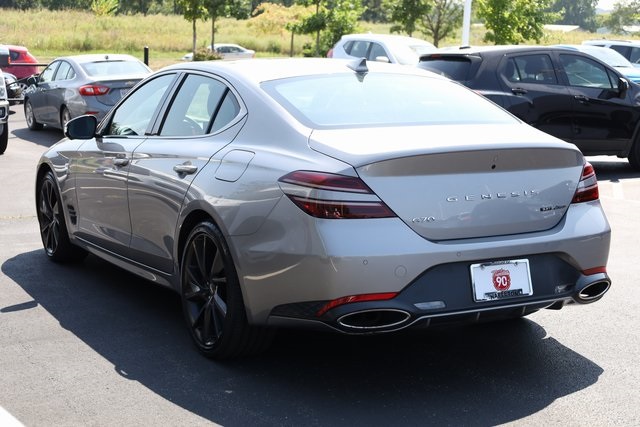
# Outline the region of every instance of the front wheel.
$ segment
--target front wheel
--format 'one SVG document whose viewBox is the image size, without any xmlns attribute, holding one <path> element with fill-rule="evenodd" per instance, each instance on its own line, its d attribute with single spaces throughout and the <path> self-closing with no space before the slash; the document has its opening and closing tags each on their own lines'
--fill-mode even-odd
<svg viewBox="0 0 640 427">
<path fill-rule="evenodd" d="M 56 181 L 53 172 L 49 171 L 38 181 L 37 198 L 37 216 L 40 228 L 40 234 L 45 252 L 50 259 L 57 262 L 69 261 L 82 259 L 86 254 L 84 250 L 72 244 L 69 238 L 64 216 L 61 199 L 58 191 Z"/>
<path fill-rule="evenodd" d="M 181 295 L 184 316 L 192 338 L 199 351 L 207 357 L 218 359 L 230 358 L 255 353 L 265 349 L 268 345 L 272 336 L 270 331 L 252 326 L 248 324 L 243 300 L 234 264 L 227 245 L 221 232 L 212 222 L 205 221 L 200 223 L 190 232 L 185 245 L 181 266 Z"/>
<path fill-rule="evenodd" d="M 24 109 L 25 117 L 29 130 L 40 130 L 44 127 L 42 124 L 37 122 L 33 109 L 31 102 L 27 100 L 24 105 Z"/>
</svg>

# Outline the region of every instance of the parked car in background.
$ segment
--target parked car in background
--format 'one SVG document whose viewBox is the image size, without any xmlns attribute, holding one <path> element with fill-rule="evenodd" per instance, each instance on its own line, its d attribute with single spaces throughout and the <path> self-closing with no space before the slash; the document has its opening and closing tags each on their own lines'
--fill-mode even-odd
<svg viewBox="0 0 640 427">
<path fill-rule="evenodd" d="M 407 328 L 522 317 L 544 308 L 560 308 L 572 301 L 587 303 L 599 300 L 611 286 L 606 270 L 611 231 L 600 204 L 595 172 L 576 147 L 528 126 L 481 96 L 456 83 L 420 69 L 376 62 L 301 58 L 228 62 L 208 61 L 177 64 L 158 71 L 136 87 L 98 123 L 94 116 L 80 116 L 67 124 L 67 137 L 43 154 L 36 171 L 36 209 L 45 254 L 55 262 L 81 258 L 87 251 L 180 293 L 185 322 L 195 345 L 207 357 L 228 358 L 264 349 L 272 335 L 265 327 L 293 326 L 352 334 L 386 333 Z"/>
<path fill-rule="evenodd" d="M 377 61 L 395 63 L 406 65 L 416 65 L 419 61 L 419 57 L 424 54 L 436 51 L 436 47 L 433 44 L 421 39 L 397 35 L 383 34 L 375 34 L 367 33 L 365 34 L 355 34 L 343 35 L 333 48 L 328 52 L 327 56 L 331 58 L 345 58 L 349 59 L 362 58 L 372 61 Z"/>
<path fill-rule="evenodd" d="M 640 67 L 640 41 L 636 40 L 614 40 L 599 39 L 595 40 L 587 40 L 582 42 L 582 44 L 609 48 L 616 51 L 625 57 L 636 67 Z"/>
<path fill-rule="evenodd" d="M 255 50 L 248 49 L 236 44 L 224 43 L 215 43 L 214 46 L 215 52 L 224 60 L 231 60 L 248 59 L 255 58 Z M 189 61 L 193 60 L 193 53 L 189 53 L 183 56 L 182 60 Z M 206 48 L 211 52 L 211 44 Z"/>
<path fill-rule="evenodd" d="M 13 74 L 19 80 L 21 80 L 39 73 L 39 69 L 37 65 L 38 61 L 28 50 L 26 47 L 13 45 L 4 45 L 9 49 L 11 65 L 2 68 L 3 71 Z M 16 64 L 35 64 L 33 65 L 14 65 Z"/>
<path fill-rule="evenodd" d="M 93 115 L 99 120 L 134 86 L 152 71 L 144 63 L 130 55 L 110 54 L 93 54 L 62 57 L 51 62 L 40 75 L 27 79 L 30 84 L 24 95 L 24 105 L 25 117 L 30 130 L 39 130 L 45 125 L 63 129 L 65 124 L 72 118 L 87 114 Z"/>
<path fill-rule="evenodd" d="M 23 86 L 19 83 L 17 78 L 12 74 L 5 72 L 3 72 L 5 84 L 7 92 L 8 102 L 9 100 L 10 105 L 15 105 L 21 103 L 23 99 Z"/>
<path fill-rule="evenodd" d="M 632 82 L 617 70 L 588 54 L 563 48 L 544 46 L 490 46 L 473 48 L 461 48 L 456 51 L 444 51 L 423 56 L 418 66 L 444 75 L 460 82 L 486 96 L 524 121 L 541 130 L 575 144 L 585 155 L 614 155 L 627 158 L 634 168 L 640 170 L 640 87 Z"/>
<path fill-rule="evenodd" d="M 636 67 L 627 59 L 615 50 L 604 47 L 584 44 L 563 44 L 559 45 L 553 45 L 562 48 L 583 52 L 593 56 L 608 65 L 616 69 L 626 77 L 635 83 L 640 83 L 640 68 Z"/>
</svg>

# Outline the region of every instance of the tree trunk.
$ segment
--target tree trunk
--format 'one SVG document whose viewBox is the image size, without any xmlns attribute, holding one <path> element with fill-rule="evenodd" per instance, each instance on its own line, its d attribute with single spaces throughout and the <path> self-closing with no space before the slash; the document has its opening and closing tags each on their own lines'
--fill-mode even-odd
<svg viewBox="0 0 640 427">
<path fill-rule="evenodd" d="M 196 23 L 196 19 L 193 19 L 192 22 L 192 29 L 193 35 L 192 46 L 193 56 L 193 60 L 195 60 L 196 52 L 197 40 Z"/>
</svg>

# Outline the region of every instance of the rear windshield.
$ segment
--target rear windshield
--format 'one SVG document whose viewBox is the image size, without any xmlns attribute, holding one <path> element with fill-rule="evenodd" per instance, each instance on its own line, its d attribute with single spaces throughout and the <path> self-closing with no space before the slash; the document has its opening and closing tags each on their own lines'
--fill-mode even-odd
<svg viewBox="0 0 640 427">
<path fill-rule="evenodd" d="M 116 60 L 114 61 L 107 61 L 93 62 L 81 64 L 81 66 L 87 74 L 94 77 L 98 77 L 118 75 L 149 73 L 149 70 L 144 65 L 144 64 L 138 61 L 122 61 Z"/>
<path fill-rule="evenodd" d="M 419 65 L 420 67 L 437 73 L 454 80 L 459 81 L 465 81 L 469 79 L 469 73 L 471 65 L 471 61 L 467 58 L 461 57 L 439 58 L 423 57 Z"/>
<path fill-rule="evenodd" d="M 388 73 L 373 73 L 362 75 L 346 73 L 340 74 L 312 76 L 278 80 L 263 83 L 263 88 L 296 118 L 307 126 L 319 128 L 374 126 L 391 126 L 437 124 L 506 123 L 514 123 L 517 119 L 484 98 L 459 84 L 442 79 L 416 75 L 403 75 Z"/>
</svg>

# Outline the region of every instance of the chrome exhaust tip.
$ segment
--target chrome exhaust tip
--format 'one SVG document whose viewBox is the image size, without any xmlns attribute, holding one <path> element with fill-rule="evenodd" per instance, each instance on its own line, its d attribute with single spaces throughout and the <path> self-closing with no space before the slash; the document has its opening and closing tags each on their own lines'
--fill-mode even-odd
<svg viewBox="0 0 640 427">
<path fill-rule="evenodd" d="M 350 313 L 340 317 L 336 322 L 342 327 L 361 332 L 378 330 L 390 328 L 397 328 L 409 323 L 411 315 L 406 311 L 394 309 L 373 309 L 369 310 L 364 310 Z"/>
<path fill-rule="evenodd" d="M 587 283 L 581 286 L 579 284 L 576 291 L 572 297 L 574 301 L 580 304 L 587 304 L 595 302 L 602 298 L 602 297 L 609 289 L 611 285 L 611 281 L 607 278 Z"/>
</svg>

